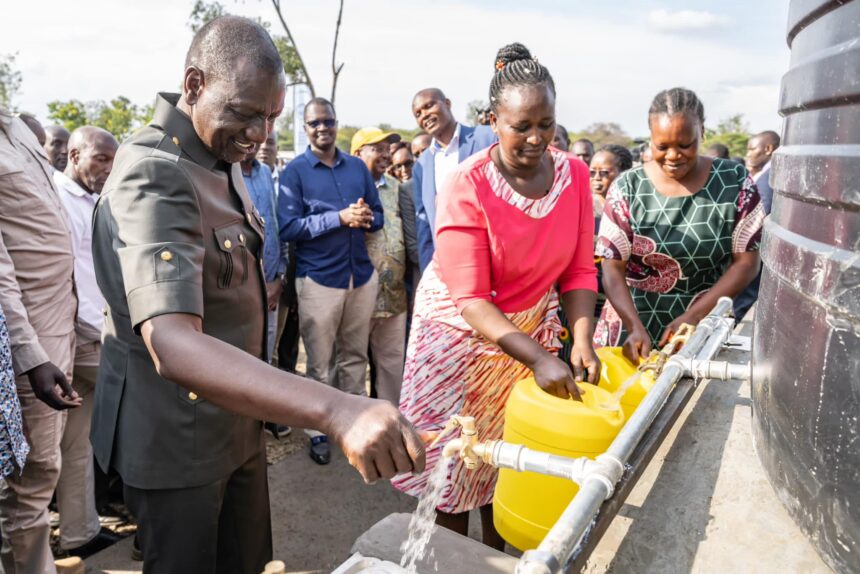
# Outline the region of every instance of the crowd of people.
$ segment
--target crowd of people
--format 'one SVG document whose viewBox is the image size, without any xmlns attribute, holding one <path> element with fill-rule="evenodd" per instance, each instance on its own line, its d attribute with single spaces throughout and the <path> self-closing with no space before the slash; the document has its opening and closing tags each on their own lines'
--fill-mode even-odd
<svg viewBox="0 0 860 574">
<path fill-rule="evenodd" d="M 72 132 L 0 111 L 0 395 L 4 416 L 0 429 L 2 566 L 6 573 L 83 572 L 80 560 L 116 540 L 98 522 L 107 485 L 121 483 L 124 501 L 139 525 L 134 549 L 146 572 L 260 572 L 272 553 L 263 428 L 281 437 L 297 425 L 309 434 L 309 455 L 319 465 L 329 464 L 333 440 L 368 483 L 384 477 L 409 495 L 420 496 L 435 464 L 450 465 L 437 522 L 465 534 L 470 510 L 480 508 L 485 544 L 504 547 L 492 524 L 493 468 L 466 471 L 458 459 L 441 461 L 441 446 L 424 450 L 453 414 L 475 415 L 481 439 L 501 438 L 504 405 L 514 382 L 531 375 L 548 394 L 579 399 L 582 384 L 600 378 L 595 346 L 620 345 L 631 362 L 646 357 L 685 323 L 696 324 L 722 295 L 735 298 L 738 317 L 756 300 L 762 226 L 772 202 L 767 174 L 780 137 L 770 130 L 751 138 L 743 163 L 730 158 L 724 145 L 701 150 L 706 112 L 696 93 L 680 87 L 661 91 L 646 110 L 651 139 L 644 149 L 571 140 L 556 118 L 556 90 L 550 71 L 519 43 L 502 47 L 490 71 L 489 106 L 475 127 L 456 121 L 451 102 L 440 88 L 420 89 L 412 98 L 412 112 L 421 133 L 408 143 L 395 133 L 368 126 L 355 133 L 348 151 L 337 148 L 338 118 L 332 102 L 314 97 L 303 111 L 309 146 L 279 170 L 274 120 L 282 113 L 286 86 L 281 59 L 266 31 L 251 20 L 226 15 L 199 29 L 188 51 L 180 94 L 159 93 L 152 123 L 119 144 L 109 132 L 88 125 Z M 60 547 L 52 553 L 48 510 L 53 496 L 59 513 Z M 296 376 L 300 340 L 307 355 L 303 376 Z M 570 342 L 562 349 L 562 324 L 570 327 Z"/>
</svg>

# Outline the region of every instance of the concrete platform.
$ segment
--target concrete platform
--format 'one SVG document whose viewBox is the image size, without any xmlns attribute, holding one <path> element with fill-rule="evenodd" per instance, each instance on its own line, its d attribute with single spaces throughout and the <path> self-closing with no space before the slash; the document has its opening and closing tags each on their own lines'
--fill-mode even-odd
<svg viewBox="0 0 860 574">
<path fill-rule="evenodd" d="M 432 572 L 456 574 L 474 574 L 478 573 L 499 574 L 513 573 L 517 562 L 517 558 L 495 550 L 476 541 L 443 528 L 437 528 L 428 544 L 428 557 L 417 563 L 419 572 Z M 376 524 L 357 539 L 351 550 L 365 556 L 370 556 L 398 564 L 402 556 L 400 545 L 408 536 L 408 528 L 412 514 L 391 514 Z"/>
<path fill-rule="evenodd" d="M 606 572 L 715 573 L 825 573 L 830 571 L 784 509 L 771 487 L 755 452 L 752 442 L 750 384 L 736 381 L 703 381 L 699 387 L 592 555 L 585 569 L 589 574 Z M 727 350 L 718 355 L 717 360 L 749 362 L 749 352 Z M 748 320 L 737 327 L 736 334 L 751 337 L 753 324 Z"/>
</svg>

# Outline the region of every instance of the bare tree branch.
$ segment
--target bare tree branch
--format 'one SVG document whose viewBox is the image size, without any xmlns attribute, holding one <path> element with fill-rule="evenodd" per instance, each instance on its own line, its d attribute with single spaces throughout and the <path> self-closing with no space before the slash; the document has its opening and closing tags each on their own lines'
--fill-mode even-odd
<svg viewBox="0 0 860 574">
<path fill-rule="evenodd" d="M 311 93 L 312 97 L 316 97 L 314 85 L 308 72 L 304 61 L 299 52 L 297 45 L 285 20 L 281 10 L 281 0 L 271 0 L 274 8 L 288 38 L 294 49 L 302 70 L 304 76 L 307 81 L 307 84 Z M 342 0 L 341 1 L 341 11 L 342 9 Z"/>
<path fill-rule="evenodd" d="M 332 54 L 332 69 L 333 79 L 331 95 L 331 101 L 334 105 L 336 94 L 336 89 L 339 75 L 343 68 L 344 63 L 336 64 L 336 54 L 339 36 L 339 32 L 341 25 L 344 0 L 340 0 L 339 7 L 339 11 L 336 26 Z"/>
</svg>

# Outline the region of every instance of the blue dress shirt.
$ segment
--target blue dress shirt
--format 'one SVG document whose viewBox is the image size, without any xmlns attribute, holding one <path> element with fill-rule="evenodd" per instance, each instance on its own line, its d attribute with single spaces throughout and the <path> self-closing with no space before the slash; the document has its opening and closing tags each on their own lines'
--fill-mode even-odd
<svg viewBox="0 0 860 574">
<path fill-rule="evenodd" d="M 297 278 L 308 277 L 325 287 L 347 289 L 351 285 L 358 288 L 369 280 L 374 270 L 365 245 L 365 233 L 380 230 L 383 225 L 383 209 L 370 172 L 361 160 L 337 150 L 335 164 L 331 168 L 320 161 L 309 148 L 287 165 L 280 175 L 280 193 L 278 199 L 278 219 L 280 223 L 280 237 L 283 242 L 295 241 Z M 341 226 L 339 211 L 358 201 L 362 197 L 373 213 L 373 225 L 367 230 Z"/>
<path fill-rule="evenodd" d="M 269 167 L 254 159 L 250 176 L 243 174 L 244 182 L 251 199 L 264 221 L 265 236 L 263 252 L 263 267 L 266 282 L 271 282 L 280 274 L 286 272 L 286 263 L 278 236 L 278 226 L 276 213 L 275 190 L 271 171 Z"/>
</svg>

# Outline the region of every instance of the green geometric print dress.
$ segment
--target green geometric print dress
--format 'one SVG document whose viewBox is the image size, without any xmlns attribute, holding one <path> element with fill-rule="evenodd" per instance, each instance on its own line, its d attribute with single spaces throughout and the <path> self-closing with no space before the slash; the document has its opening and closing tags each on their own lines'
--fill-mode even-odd
<svg viewBox="0 0 860 574">
<path fill-rule="evenodd" d="M 765 214 L 757 189 L 744 166 L 730 160 L 714 159 L 708 179 L 701 190 L 691 196 L 667 197 L 658 192 L 642 166 L 628 171 L 616 179 L 609 190 L 596 244 L 596 256 L 626 261 L 626 279 L 639 316 L 655 345 L 668 325 L 691 306 L 694 300 L 717 282 L 732 261 L 732 253 L 758 251 Z M 607 300 L 596 326 L 594 340 L 595 346 L 617 346 L 623 344 L 627 334 L 617 313 Z"/>
</svg>

